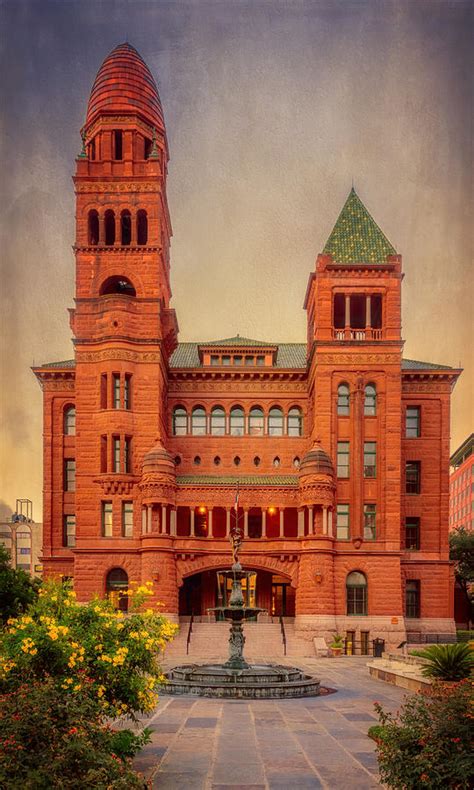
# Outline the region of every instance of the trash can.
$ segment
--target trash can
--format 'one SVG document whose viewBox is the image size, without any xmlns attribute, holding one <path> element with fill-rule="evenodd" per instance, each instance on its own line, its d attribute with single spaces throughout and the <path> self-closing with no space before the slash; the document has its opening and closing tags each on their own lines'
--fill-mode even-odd
<svg viewBox="0 0 474 790">
<path fill-rule="evenodd" d="M 385 640 L 380 638 L 377 638 L 373 640 L 373 656 L 376 657 L 382 657 L 382 655 L 385 649 Z"/>
</svg>

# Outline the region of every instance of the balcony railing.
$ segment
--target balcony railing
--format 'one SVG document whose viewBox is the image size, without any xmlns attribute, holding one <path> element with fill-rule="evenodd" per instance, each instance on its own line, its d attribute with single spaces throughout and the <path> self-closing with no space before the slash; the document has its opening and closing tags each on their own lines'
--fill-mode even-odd
<svg viewBox="0 0 474 790">
<path fill-rule="evenodd" d="M 358 341 L 379 340 L 383 339 L 383 330 L 379 328 L 375 329 L 370 327 L 363 329 L 355 329 L 345 327 L 347 328 L 333 328 L 333 339 L 339 341 Z"/>
</svg>

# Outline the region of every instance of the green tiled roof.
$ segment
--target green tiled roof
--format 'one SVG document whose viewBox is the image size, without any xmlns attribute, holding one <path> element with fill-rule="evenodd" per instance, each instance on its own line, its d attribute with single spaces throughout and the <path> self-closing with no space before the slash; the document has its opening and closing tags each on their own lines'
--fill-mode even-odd
<svg viewBox="0 0 474 790">
<path fill-rule="evenodd" d="M 402 370 L 411 370 L 438 369 L 447 370 L 454 369 L 450 366 L 420 361 L 407 359 L 402 359 Z"/>
<path fill-rule="evenodd" d="M 262 345 L 276 345 L 277 349 L 275 367 L 280 368 L 306 368 L 306 362 L 307 346 L 303 343 L 297 343 L 267 344 L 261 344 Z M 226 343 L 233 344 L 227 341 L 213 341 L 209 343 L 179 343 L 177 348 L 174 352 L 170 359 L 170 368 L 183 368 L 202 367 L 198 350 L 199 346 L 223 345 Z M 240 345 L 245 345 L 244 338 L 239 338 Z M 260 341 L 251 341 L 256 345 Z"/>
<path fill-rule="evenodd" d="M 221 476 L 205 475 L 199 476 L 184 476 L 177 476 L 176 480 L 178 485 L 195 485 L 223 487 L 240 485 L 241 486 L 275 486 L 298 487 L 298 477 L 295 475 L 271 476 Z"/>
<path fill-rule="evenodd" d="M 331 254 L 335 262 L 342 263 L 380 263 L 385 262 L 387 255 L 397 254 L 395 250 L 367 210 L 353 188 L 350 193 L 323 250 L 324 254 Z"/>
<path fill-rule="evenodd" d="M 69 360 L 54 362 L 46 363 L 40 367 L 47 368 L 75 368 L 75 362 L 74 358 Z"/>
<path fill-rule="evenodd" d="M 237 346 L 260 347 L 274 346 L 275 344 L 248 338 L 237 335 L 237 336 L 230 338 L 200 343 L 199 345 L 206 346 Z"/>
</svg>

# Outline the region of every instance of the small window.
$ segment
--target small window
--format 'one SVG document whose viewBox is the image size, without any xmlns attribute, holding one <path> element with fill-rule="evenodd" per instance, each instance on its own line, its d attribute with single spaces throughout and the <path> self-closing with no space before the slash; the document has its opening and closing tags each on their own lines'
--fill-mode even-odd
<svg viewBox="0 0 474 790">
<path fill-rule="evenodd" d="M 211 360 L 210 358 L 211 364 L 211 366 L 218 366 L 220 363 L 220 359 L 218 355 L 211 355 Z"/>
<path fill-rule="evenodd" d="M 420 517 L 407 517 L 405 523 L 405 546 L 406 550 L 420 550 Z"/>
<path fill-rule="evenodd" d="M 221 464 L 221 458 L 219 456 L 215 456 L 214 459 L 214 464 L 217 466 Z"/>
<path fill-rule="evenodd" d="M 106 594 L 116 609 L 124 612 L 128 612 L 128 597 L 127 593 L 128 587 L 128 574 L 121 568 L 114 568 L 108 573 L 106 581 Z"/>
<path fill-rule="evenodd" d="M 122 537 L 133 537 L 133 502 L 127 501 L 122 503 Z"/>
<path fill-rule="evenodd" d="M 122 160 L 123 156 L 123 134 L 121 130 L 115 130 L 113 134 L 114 144 L 114 160 Z"/>
<path fill-rule="evenodd" d="M 174 459 L 174 462 L 176 466 L 179 466 L 181 463 L 181 457 L 178 455 L 176 455 Z"/>
<path fill-rule="evenodd" d="M 241 366 L 243 363 L 243 357 L 240 355 L 235 355 L 233 359 L 233 361 L 234 365 Z"/>
<path fill-rule="evenodd" d="M 115 214 L 111 209 L 106 210 L 104 215 L 105 237 L 105 246 L 113 246 L 115 242 Z"/>
<path fill-rule="evenodd" d="M 406 438 L 415 438 L 420 436 L 421 434 L 420 414 L 421 412 L 420 406 L 409 406 L 406 410 Z"/>
<path fill-rule="evenodd" d="M 107 537 L 112 537 L 113 524 L 112 501 L 103 501 L 101 511 L 102 536 Z"/>
<path fill-rule="evenodd" d="M 121 469 L 120 458 L 121 453 L 120 452 L 120 437 L 116 436 L 113 437 L 112 446 L 113 457 L 112 462 L 112 468 L 114 473 L 120 473 Z"/>
<path fill-rule="evenodd" d="M 256 365 L 259 366 L 264 366 L 265 364 L 265 356 L 262 355 L 258 355 L 256 358 Z"/>
<path fill-rule="evenodd" d="M 364 442 L 364 478 L 376 478 L 376 442 Z"/>
<path fill-rule="evenodd" d="M 348 416 L 350 412 L 350 393 L 349 386 L 345 383 L 343 383 L 338 386 L 337 413 L 340 416 Z"/>
<path fill-rule="evenodd" d="M 75 547 L 76 529 L 76 518 L 74 514 L 69 514 L 64 516 L 63 529 L 63 545 L 67 547 Z"/>
<path fill-rule="evenodd" d="M 255 361 L 255 360 L 254 356 L 247 355 L 246 357 L 245 355 L 245 365 L 248 366 L 253 366 Z"/>
<path fill-rule="evenodd" d="M 224 366 L 230 366 L 231 362 L 231 356 L 229 355 L 223 355 L 221 364 Z"/>
<path fill-rule="evenodd" d="M 338 540 L 350 540 L 349 504 L 338 504 L 336 511 L 336 534 Z"/>
<path fill-rule="evenodd" d="M 275 468 L 279 468 L 281 464 L 281 461 L 279 457 L 277 455 L 273 460 L 273 465 Z"/>
<path fill-rule="evenodd" d="M 224 409 L 219 406 L 217 406 L 212 409 L 211 414 L 211 418 L 210 422 L 212 435 L 225 435 L 226 429 L 226 417 Z"/>
<path fill-rule="evenodd" d="M 191 431 L 192 435 L 206 435 L 206 413 L 203 407 L 197 406 L 192 410 L 191 425 Z"/>
<path fill-rule="evenodd" d="M 76 411 L 74 406 L 70 406 L 65 409 L 64 415 L 64 435 L 75 435 L 76 431 Z"/>
<path fill-rule="evenodd" d="M 284 429 L 284 423 L 283 412 L 281 408 L 277 407 L 274 407 L 270 409 L 268 420 L 268 431 L 269 435 L 275 436 L 279 436 L 283 435 Z"/>
<path fill-rule="evenodd" d="M 230 434 L 234 436 L 240 436 L 244 435 L 245 429 L 245 418 L 243 409 L 239 406 L 236 406 L 231 409 L 230 414 Z"/>
<path fill-rule="evenodd" d="M 294 468 L 299 469 L 300 465 L 300 459 L 297 455 L 293 460 L 293 464 Z"/>
<path fill-rule="evenodd" d="M 287 428 L 288 436 L 302 436 L 303 422 L 302 413 L 300 407 L 293 407 L 288 411 Z"/>
<path fill-rule="evenodd" d="M 125 437 L 124 446 L 124 473 L 130 474 L 132 470 L 132 461 L 131 448 L 132 442 L 131 437 Z"/>
<path fill-rule="evenodd" d="M 259 456 L 255 456 L 253 460 L 255 466 L 259 466 L 261 462 L 261 460 Z"/>
<path fill-rule="evenodd" d="M 102 435 L 100 439 L 100 470 L 102 474 L 107 472 L 107 435 Z"/>
<path fill-rule="evenodd" d="M 421 463 L 418 461 L 406 461 L 406 494 L 419 494 L 421 489 Z"/>
<path fill-rule="evenodd" d="M 337 446 L 337 478 L 349 478 L 349 463 L 350 445 L 348 441 L 338 441 Z"/>
<path fill-rule="evenodd" d="M 376 504 L 364 504 L 364 540 L 376 540 Z"/>
<path fill-rule="evenodd" d="M 187 435 L 187 413 L 185 408 L 181 406 L 176 406 L 173 411 L 173 423 L 172 425 L 173 435 Z"/>
<path fill-rule="evenodd" d="M 405 616 L 408 618 L 420 618 L 420 580 L 406 580 L 405 601 Z"/>
<path fill-rule="evenodd" d="M 100 295 L 111 295 L 115 294 L 123 296 L 136 297 L 136 291 L 133 285 L 128 278 L 121 276 L 114 276 L 107 279 L 103 284 L 100 290 Z"/>
<path fill-rule="evenodd" d="M 144 160 L 148 160 L 153 149 L 153 141 L 150 139 L 145 137 L 144 140 Z"/>
<path fill-rule="evenodd" d="M 131 214 L 129 210 L 124 210 L 121 214 L 121 246 L 129 246 L 131 242 Z"/>
<path fill-rule="evenodd" d="M 99 215 L 97 210 L 90 210 L 88 216 L 88 242 L 90 246 L 97 246 L 99 242 Z"/>
<path fill-rule="evenodd" d="M 113 381 L 113 409 L 120 409 L 121 405 L 120 400 L 120 374 L 115 373 L 117 374 L 113 374 L 112 383 Z"/>
<path fill-rule="evenodd" d="M 66 459 L 64 465 L 64 491 L 69 492 L 75 492 L 76 472 L 76 463 L 75 459 Z"/>
<path fill-rule="evenodd" d="M 200 465 L 201 463 L 201 457 L 198 455 L 194 457 L 193 463 L 196 465 Z"/>
<path fill-rule="evenodd" d="M 141 208 L 137 213 L 137 244 L 141 246 L 146 245 L 148 241 L 148 225 L 147 212 Z"/>
<path fill-rule="evenodd" d="M 239 456 L 235 456 L 234 459 L 234 465 L 239 466 L 241 462 L 241 460 Z"/>
<path fill-rule="evenodd" d="M 256 406 L 251 408 L 249 416 L 249 435 L 264 435 L 264 415 L 263 411 L 260 407 Z"/>
<path fill-rule="evenodd" d="M 357 570 L 348 574 L 346 581 L 347 611 L 347 615 L 367 615 L 367 581 L 365 575 Z"/>
<path fill-rule="evenodd" d="M 376 416 L 376 388 L 374 384 L 367 384 L 365 388 L 364 409 L 364 416 Z"/>
<path fill-rule="evenodd" d="M 127 411 L 131 409 L 131 384 L 132 374 L 125 374 L 124 383 L 124 407 Z"/>
<path fill-rule="evenodd" d="M 335 294 L 333 304 L 333 324 L 334 328 L 339 329 L 344 329 L 345 325 L 345 294 Z"/>
</svg>

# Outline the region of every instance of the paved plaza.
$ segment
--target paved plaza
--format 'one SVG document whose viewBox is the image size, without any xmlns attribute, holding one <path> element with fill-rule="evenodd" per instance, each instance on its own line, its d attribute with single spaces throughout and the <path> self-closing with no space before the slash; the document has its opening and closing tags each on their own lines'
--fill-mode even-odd
<svg viewBox="0 0 474 790">
<path fill-rule="evenodd" d="M 153 780 L 153 788 L 164 790 L 225 790 L 229 788 L 251 790 L 267 790 L 293 788 L 366 789 L 380 787 L 374 744 L 367 736 L 368 727 L 377 722 L 372 703 L 377 700 L 387 709 L 397 710 L 406 694 L 403 690 L 370 678 L 366 666 L 368 658 L 347 657 L 335 659 L 303 659 L 295 663 L 321 678 L 322 685 L 337 689 L 337 693 L 308 699 L 247 701 L 217 700 L 189 696 L 173 697 L 162 695 L 156 711 L 147 721 L 153 732 L 152 741 L 136 758 L 135 767 Z"/>
</svg>

